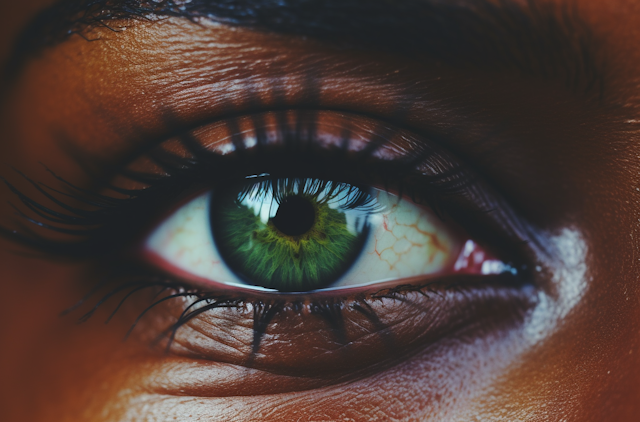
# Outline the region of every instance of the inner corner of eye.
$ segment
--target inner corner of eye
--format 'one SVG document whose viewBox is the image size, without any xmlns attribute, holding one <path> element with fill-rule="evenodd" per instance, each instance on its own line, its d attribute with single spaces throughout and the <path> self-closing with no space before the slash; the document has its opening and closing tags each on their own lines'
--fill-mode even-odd
<svg viewBox="0 0 640 422">
<path fill-rule="evenodd" d="M 328 289 L 342 289 L 392 283 L 402 284 L 409 280 L 426 280 L 455 274 L 488 275 L 512 271 L 509 266 L 489 253 L 450 224 L 443 221 L 430 210 L 378 188 L 363 189 L 352 185 L 308 178 L 251 181 L 205 193 L 185 204 L 158 225 L 147 238 L 144 245 L 145 255 L 150 262 L 171 274 L 213 288 L 235 288 L 282 292 L 309 292 Z"/>
</svg>

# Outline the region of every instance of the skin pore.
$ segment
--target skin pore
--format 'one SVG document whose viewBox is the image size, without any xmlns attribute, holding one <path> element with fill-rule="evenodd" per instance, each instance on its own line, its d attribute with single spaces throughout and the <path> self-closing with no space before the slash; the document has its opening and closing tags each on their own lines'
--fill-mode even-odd
<svg viewBox="0 0 640 422">
<path fill-rule="evenodd" d="M 229 116 L 307 107 L 355 114 L 419 133 L 437 134 L 437 144 L 466 164 L 535 231 L 536 264 L 540 265 L 531 290 L 522 289 L 486 302 L 438 302 L 440 313 L 385 304 L 385 315 L 396 324 L 394 334 L 407 352 L 378 363 L 383 347 L 369 338 L 354 340 L 354 356 L 339 359 L 335 348 L 324 354 L 327 374 L 321 376 L 305 366 L 307 350 L 332 341 L 323 324 L 311 322 L 301 331 L 288 314 L 281 314 L 265 339 L 263 360 L 247 365 L 246 352 L 251 347 L 252 319 L 232 320 L 229 312 L 203 314 L 178 333 L 176 354 L 148 347 L 164 322 L 180 311 L 167 304 L 125 342 L 121 340 L 152 294 L 133 300 L 104 325 L 115 305 L 100 307 L 88 322 L 77 325 L 77 318 L 93 306 L 60 319 L 60 312 L 77 302 L 97 281 L 87 279 L 88 263 L 32 257 L 7 240 L 0 241 L 1 322 L 0 419 L 10 421 L 223 420 L 227 421 L 422 420 L 632 421 L 637 417 L 640 395 L 640 308 L 638 230 L 638 79 L 640 75 L 640 5 L 633 1 L 578 0 L 567 5 L 558 0 L 555 6 L 573 8 L 592 36 L 593 64 L 602 75 L 602 84 L 590 89 L 561 72 L 544 75 L 514 66 L 417 56 L 409 52 L 340 45 L 331 39 L 173 16 L 107 22 L 113 28 L 93 27 L 26 57 L 17 75 L 3 81 L 0 156 L 7 165 L 0 175 L 33 198 L 39 193 L 11 170 L 12 166 L 36 181 L 53 184 L 43 164 L 77 187 L 90 188 L 94 182 L 91 172 L 110 179 L 113 165 L 135 158 L 151 142 L 169 139 L 176 129 L 195 130 Z M 35 14 L 54 3 L 34 1 L 26 5 L 14 2 L 2 16 L 2 58 L 12 58 L 10 43 Z M 6 201 L 19 202 L 7 186 L 1 187 L 0 226 L 17 230 L 15 210 Z M 350 372 L 348 366 L 359 359 L 376 363 Z M 205 142 L 214 142 L 216 131 L 204 132 Z M 299 372 L 281 369 L 288 363 L 299 365 Z M 423 330 L 429 317 L 438 330 Z M 398 143 L 397 150 L 410 150 L 413 145 Z"/>
</svg>

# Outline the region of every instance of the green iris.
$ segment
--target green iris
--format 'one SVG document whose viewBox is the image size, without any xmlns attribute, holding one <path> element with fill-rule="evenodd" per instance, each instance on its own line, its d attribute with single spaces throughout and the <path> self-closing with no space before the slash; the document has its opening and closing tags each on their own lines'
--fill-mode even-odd
<svg viewBox="0 0 640 422">
<path fill-rule="evenodd" d="M 255 183 L 224 191 L 212 196 L 211 219 L 216 246 L 229 267 L 246 283 L 287 292 L 302 292 L 330 286 L 345 272 L 359 255 L 368 233 L 368 216 L 372 210 L 373 198 L 355 186 L 312 179 L 279 179 Z"/>
</svg>

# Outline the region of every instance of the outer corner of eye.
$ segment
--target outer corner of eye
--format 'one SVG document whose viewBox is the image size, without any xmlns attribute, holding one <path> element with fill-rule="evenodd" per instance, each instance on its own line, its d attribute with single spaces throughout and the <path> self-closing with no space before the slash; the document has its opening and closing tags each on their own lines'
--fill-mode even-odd
<svg viewBox="0 0 640 422">
<path fill-rule="evenodd" d="M 314 179 L 295 179 L 291 178 L 253 182 L 202 194 L 181 207 L 157 226 L 145 241 L 144 247 L 147 258 L 167 271 L 212 287 L 232 286 L 281 292 L 303 292 L 364 287 L 385 283 L 427 279 L 454 274 L 493 274 L 505 271 L 506 266 L 456 229 L 440 219 L 430 210 L 382 190 L 371 188 L 364 190 L 348 184 Z"/>
</svg>

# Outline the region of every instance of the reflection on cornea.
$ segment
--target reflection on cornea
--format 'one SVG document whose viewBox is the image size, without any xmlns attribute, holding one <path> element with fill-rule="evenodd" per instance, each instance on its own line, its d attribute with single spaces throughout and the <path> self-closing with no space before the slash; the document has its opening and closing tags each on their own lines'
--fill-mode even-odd
<svg viewBox="0 0 640 422">
<path fill-rule="evenodd" d="M 564 228 L 559 235 L 551 237 L 552 250 L 554 254 L 555 262 L 551 263 L 554 273 L 552 283 L 556 292 L 553 297 L 545 292 L 539 291 L 538 304 L 533 311 L 525 325 L 525 336 L 529 344 L 537 343 L 557 329 L 560 321 L 564 319 L 579 302 L 584 295 L 587 288 L 587 267 L 586 263 L 587 251 L 587 245 L 578 229 Z"/>
</svg>

